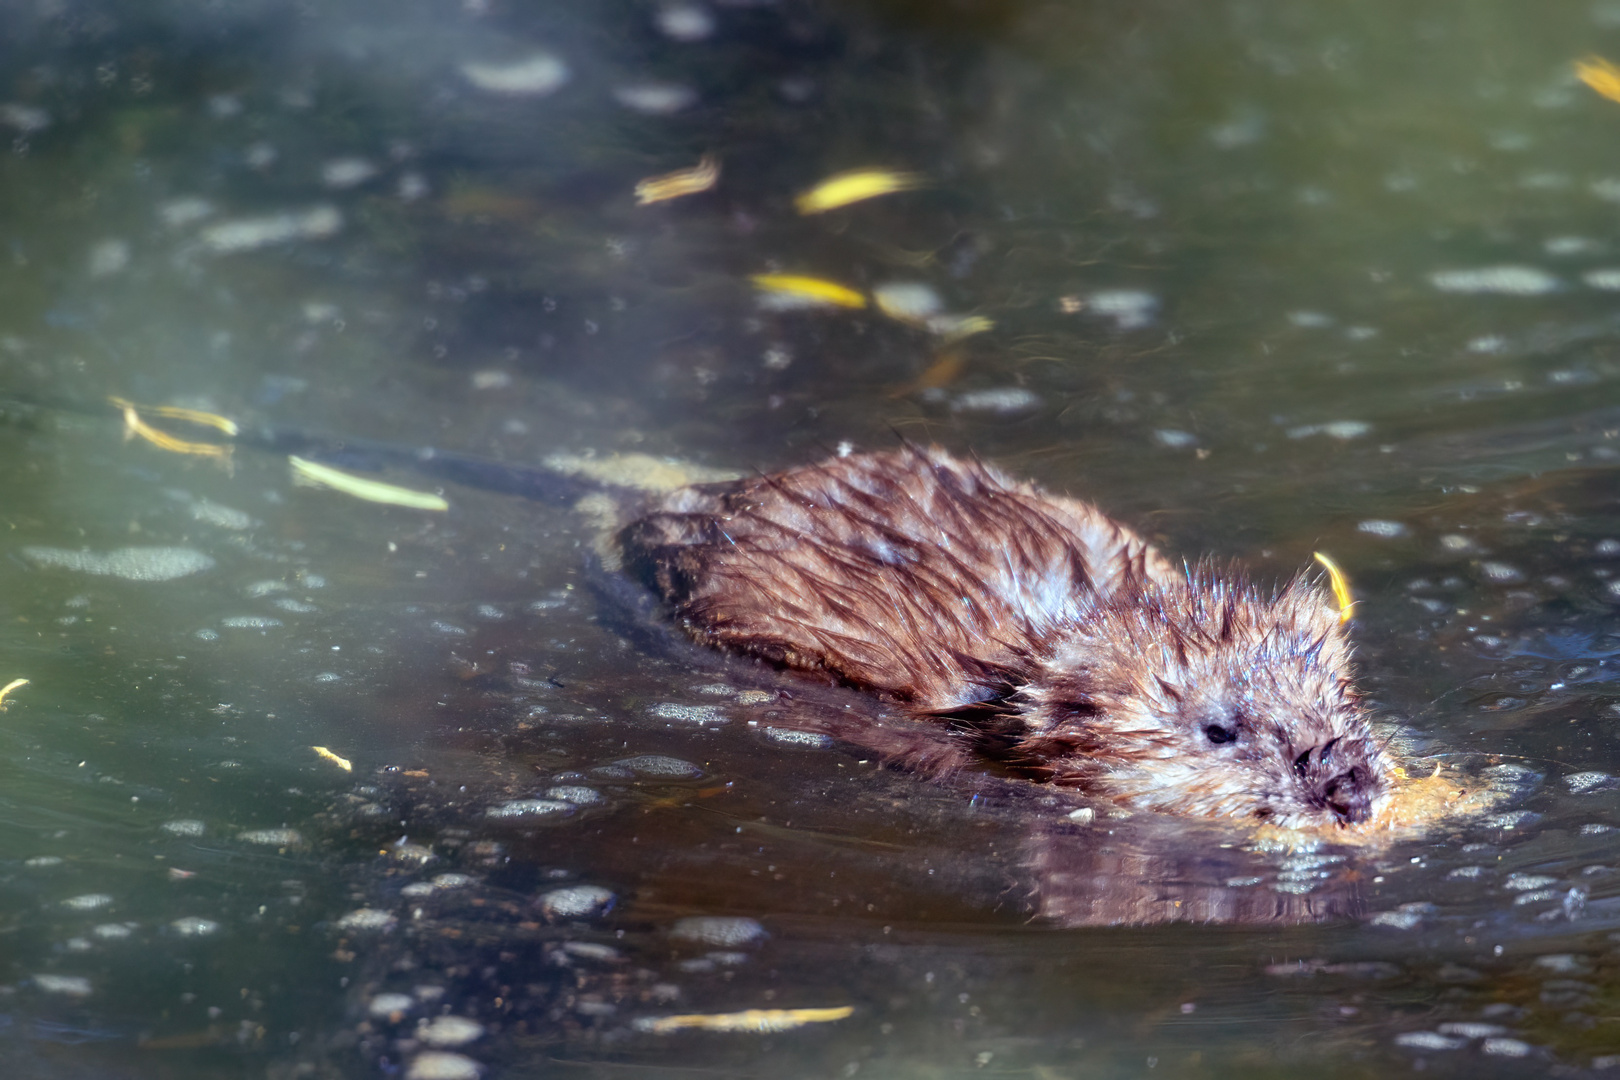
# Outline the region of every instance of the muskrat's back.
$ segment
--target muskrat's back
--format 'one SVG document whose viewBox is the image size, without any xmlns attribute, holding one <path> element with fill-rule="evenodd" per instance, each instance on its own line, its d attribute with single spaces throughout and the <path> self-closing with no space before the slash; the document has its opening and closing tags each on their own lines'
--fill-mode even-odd
<svg viewBox="0 0 1620 1080">
<path fill-rule="evenodd" d="M 1240 578 L 1203 569 L 1184 577 L 1139 536 L 1085 503 L 1057 497 L 936 449 L 908 448 L 888 453 L 847 456 L 779 474 L 678 490 L 619 534 L 626 567 L 658 588 L 685 627 L 701 641 L 877 692 L 920 720 L 946 720 L 1036 779 L 1083 787 L 1132 805 L 1210 816 L 1237 814 L 1289 824 L 1364 821 L 1387 791 L 1388 767 L 1350 686 L 1348 649 L 1336 610 L 1319 590 L 1298 579 L 1273 596 L 1261 593 Z"/>
</svg>

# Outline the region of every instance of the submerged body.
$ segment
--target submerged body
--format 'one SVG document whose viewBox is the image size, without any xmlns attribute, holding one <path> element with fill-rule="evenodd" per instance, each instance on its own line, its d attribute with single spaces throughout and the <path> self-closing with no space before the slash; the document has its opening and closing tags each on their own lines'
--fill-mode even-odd
<svg viewBox="0 0 1620 1080">
<path fill-rule="evenodd" d="M 1348 646 L 1336 608 L 1324 591 L 1297 579 L 1273 595 L 1207 567 L 1181 573 L 1138 535 L 1085 503 L 1052 495 L 936 449 L 905 448 L 894 452 L 848 456 L 780 474 L 679 489 L 618 534 L 626 566 L 654 586 L 697 640 L 879 694 L 917 722 L 946 725 L 957 734 L 962 759 L 982 754 L 1037 780 L 1085 790 L 1131 807 L 1209 817 L 1240 817 L 1296 828 L 1371 820 L 1389 794 L 1391 770 L 1351 686 Z"/>
</svg>

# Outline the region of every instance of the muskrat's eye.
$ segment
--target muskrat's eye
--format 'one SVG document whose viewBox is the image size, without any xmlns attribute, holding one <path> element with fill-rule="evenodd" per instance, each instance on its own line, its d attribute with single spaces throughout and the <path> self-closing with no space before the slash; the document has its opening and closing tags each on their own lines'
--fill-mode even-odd
<svg viewBox="0 0 1620 1080">
<path fill-rule="evenodd" d="M 1204 729 L 1204 733 L 1211 743 L 1219 745 L 1234 742 L 1239 738 L 1236 730 L 1216 724 L 1209 724 Z"/>
<path fill-rule="evenodd" d="M 1309 760 L 1311 751 L 1307 750 L 1296 757 L 1293 766 L 1297 776 L 1304 778 L 1309 768 Z M 1326 750 L 1324 750 L 1324 758 L 1326 754 Z"/>
</svg>

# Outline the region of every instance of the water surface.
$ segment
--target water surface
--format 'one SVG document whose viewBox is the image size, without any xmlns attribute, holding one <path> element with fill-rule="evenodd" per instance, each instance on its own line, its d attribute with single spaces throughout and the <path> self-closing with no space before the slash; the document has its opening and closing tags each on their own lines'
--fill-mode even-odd
<svg viewBox="0 0 1620 1080">
<path fill-rule="evenodd" d="M 1615 1067 L 1617 792 L 1620 400 L 1616 400 L 1620 107 L 1577 82 L 1574 59 L 1620 51 L 1615 5 L 1206 3 L 962 5 L 767 3 L 107 5 L 69 1 L 5 9 L 0 360 L 5 677 L 31 680 L 7 698 L 0 810 L 0 1039 L 17 1075 L 119 1077 L 861 1075 L 1363 1075 L 1375 1069 L 1576 1076 Z M 1362 683 L 1406 753 L 1511 792 L 1495 810 L 1385 849 L 1265 850 L 1241 829 L 1117 817 L 1077 799 L 978 774 L 932 784 L 794 731 L 815 710 L 876 707 L 859 696 L 804 690 L 645 632 L 593 566 L 589 515 L 442 479 L 445 453 L 528 466 L 553 454 L 642 454 L 728 471 L 780 467 L 901 439 L 938 442 L 1101 504 L 1180 556 L 1236 558 L 1277 582 L 1329 551 L 1353 576 Z M 959 341 L 865 307 L 779 311 L 749 283 L 756 273 L 814 274 L 870 297 L 899 285 L 994 326 Z M 223 413 L 244 427 L 229 464 L 129 440 L 109 396 Z M 283 451 L 294 447 L 447 496 L 443 514 L 295 486 Z M 861 166 L 916 173 L 919 188 L 807 218 L 792 199 L 826 175 Z M 851 1008 L 791 1031 L 671 1029 L 669 1017 Z M 638 207 L 634 185 L 710 155 L 722 166 L 713 191 Z"/>
</svg>

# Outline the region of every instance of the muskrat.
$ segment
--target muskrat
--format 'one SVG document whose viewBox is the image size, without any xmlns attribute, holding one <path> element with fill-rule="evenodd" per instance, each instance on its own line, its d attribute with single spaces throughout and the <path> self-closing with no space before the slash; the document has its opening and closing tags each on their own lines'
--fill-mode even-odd
<svg viewBox="0 0 1620 1080">
<path fill-rule="evenodd" d="M 675 490 L 617 533 L 625 568 L 655 587 L 687 631 L 701 642 L 880 695 L 911 720 L 947 726 L 967 749 L 1032 779 L 1079 789 L 1129 807 L 1206 817 L 1245 818 L 1291 828 L 1368 822 L 1390 795 L 1392 768 L 1351 683 L 1350 652 L 1338 608 L 1323 590 L 1299 576 L 1273 593 L 1206 561 L 1181 572 L 1137 534 L 1086 503 L 1054 495 L 938 449 L 909 447 L 887 452 L 848 455 L 784 472 Z"/>
</svg>

